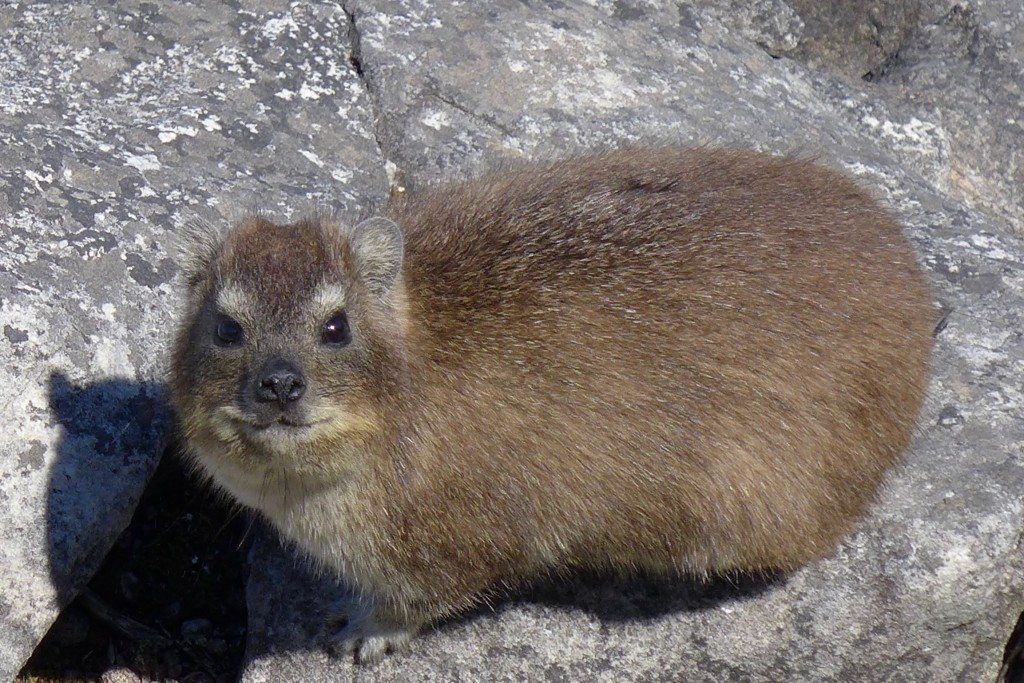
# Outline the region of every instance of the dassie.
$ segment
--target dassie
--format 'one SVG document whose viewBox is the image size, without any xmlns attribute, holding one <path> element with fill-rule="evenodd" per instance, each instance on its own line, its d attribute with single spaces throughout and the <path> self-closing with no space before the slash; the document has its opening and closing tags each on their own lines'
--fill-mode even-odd
<svg viewBox="0 0 1024 683">
<path fill-rule="evenodd" d="M 173 353 L 172 395 L 188 450 L 211 479 L 355 588 L 364 601 L 337 635 L 337 645 L 370 661 L 407 642 L 418 628 L 543 575 L 576 570 L 711 573 L 733 570 L 787 570 L 828 554 L 873 498 L 886 470 L 908 444 L 926 386 L 935 311 L 913 251 L 888 213 L 858 185 L 838 173 L 804 161 L 732 150 L 632 149 L 531 166 L 421 193 L 354 227 L 320 217 L 280 226 L 254 216 L 225 233 L 193 233 L 183 268 L 190 296 Z"/>
</svg>

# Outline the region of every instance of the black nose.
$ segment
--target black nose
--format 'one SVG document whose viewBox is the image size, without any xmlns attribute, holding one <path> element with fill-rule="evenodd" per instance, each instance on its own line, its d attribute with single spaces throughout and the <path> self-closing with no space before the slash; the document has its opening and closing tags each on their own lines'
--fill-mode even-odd
<svg viewBox="0 0 1024 683">
<path fill-rule="evenodd" d="M 268 363 L 260 374 L 256 388 L 256 399 L 261 402 L 277 402 L 283 405 L 296 401 L 304 395 L 306 388 L 306 383 L 301 371 L 292 364 L 282 359 L 277 359 Z"/>
</svg>

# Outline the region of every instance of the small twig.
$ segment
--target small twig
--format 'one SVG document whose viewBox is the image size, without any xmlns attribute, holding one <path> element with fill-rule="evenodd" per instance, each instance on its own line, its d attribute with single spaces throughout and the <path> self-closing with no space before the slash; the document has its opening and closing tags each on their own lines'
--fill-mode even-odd
<svg viewBox="0 0 1024 683">
<path fill-rule="evenodd" d="M 933 337 L 938 337 L 941 332 L 944 331 L 948 324 L 950 315 L 954 312 L 953 307 L 946 304 L 942 304 L 940 312 L 940 318 L 935 325 L 933 331 Z"/>
<path fill-rule="evenodd" d="M 167 646 L 173 645 L 174 641 L 155 630 L 119 612 L 103 601 L 90 590 L 85 588 L 80 595 L 79 599 L 83 607 L 94 617 L 111 628 L 124 637 L 137 642 L 156 644 Z"/>
<path fill-rule="evenodd" d="M 111 628 L 122 636 L 137 643 L 168 648 L 175 648 L 179 650 L 213 680 L 219 680 L 211 665 L 184 642 L 170 637 L 123 614 L 106 603 L 86 587 L 79 596 L 80 603 L 94 617 Z"/>
</svg>

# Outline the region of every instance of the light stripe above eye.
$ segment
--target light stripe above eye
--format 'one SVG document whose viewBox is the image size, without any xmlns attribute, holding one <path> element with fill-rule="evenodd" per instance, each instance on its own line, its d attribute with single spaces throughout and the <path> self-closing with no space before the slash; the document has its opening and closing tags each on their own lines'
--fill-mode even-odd
<svg viewBox="0 0 1024 683">
<path fill-rule="evenodd" d="M 222 313 L 236 319 L 244 318 L 247 311 L 251 309 L 249 297 L 238 287 L 229 283 L 223 287 L 218 293 L 216 301 L 216 307 Z"/>
<path fill-rule="evenodd" d="M 329 316 L 345 308 L 347 296 L 347 289 L 342 285 L 335 283 L 321 283 L 314 292 L 310 300 L 311 313 L 318 318 Z"/>
</svg>

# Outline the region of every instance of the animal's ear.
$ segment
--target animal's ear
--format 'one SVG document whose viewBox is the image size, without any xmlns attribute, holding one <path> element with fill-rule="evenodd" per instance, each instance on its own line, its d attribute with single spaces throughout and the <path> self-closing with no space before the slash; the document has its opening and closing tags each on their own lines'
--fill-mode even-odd
<svg viewBox="0 0 1024 683">
<path fill-rule="evenodd" d="M 196 218 L 185 223 L 178 232 L 174 241 L 174 251 L 175 259 L 181 271 L 182 281 L 190 288 L 195 286 L 209 270 L 223 242 L 224 231 L 204 220 Z"/>
<path fill-rule="evenodd" d="M 360 278 L 367 288 L 380 298 L 385 297 L 397 280 L 400 274 L 403 260 L 404 240 L 401 230 L 395 222 L 383 217 L 374 217 L 361 222 L 352 229 L 349 238 L 350 245 L 357 259 Z"/>
</svg>

